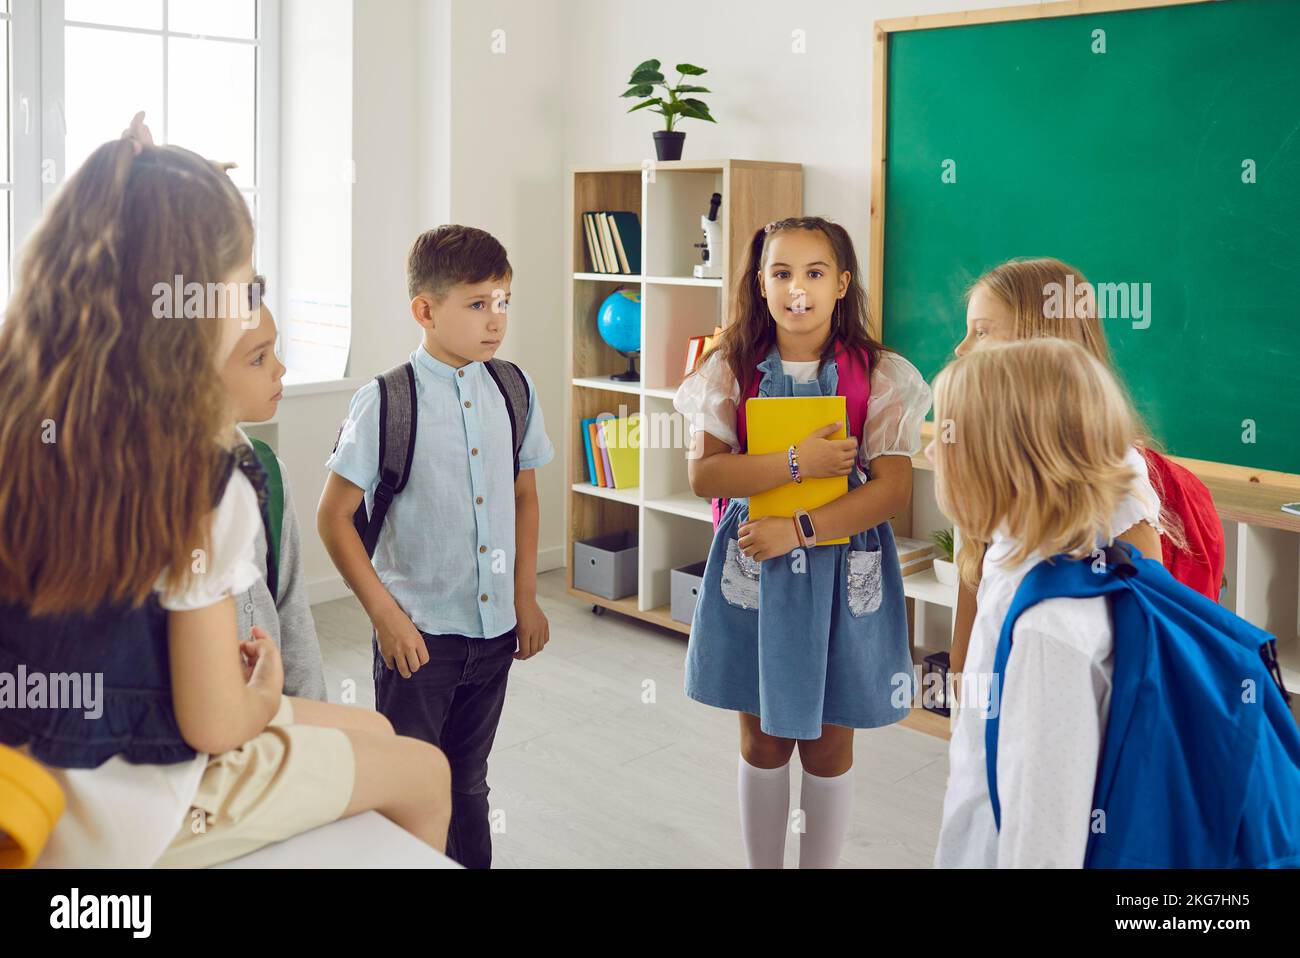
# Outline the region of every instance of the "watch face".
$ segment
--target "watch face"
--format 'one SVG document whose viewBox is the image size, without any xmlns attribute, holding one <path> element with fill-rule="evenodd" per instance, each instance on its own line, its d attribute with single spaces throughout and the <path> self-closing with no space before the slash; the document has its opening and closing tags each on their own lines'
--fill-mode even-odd
<svg viewBox="0 0 1300 958">
<path fill-rule="evenodd" d="M 814 532 L 810 516 L 805 514 L 798 517 L 800 527 L 805 538 L 813 537 Z"/>
</svg>

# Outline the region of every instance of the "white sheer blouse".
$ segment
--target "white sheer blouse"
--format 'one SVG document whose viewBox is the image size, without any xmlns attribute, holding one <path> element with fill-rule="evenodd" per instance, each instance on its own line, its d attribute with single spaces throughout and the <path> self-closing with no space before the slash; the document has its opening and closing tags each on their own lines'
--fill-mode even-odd
<svg viewBox="0 0 1300 958">
<path fill-rule="evenodd" d="M 871 376 L 871 392 L 866 423 L 859 450 L 860 461 L 864 464 L 881 455 L 913 456 L 921 450 L 920 429 L 932 402 L 931 390 L 914 366 L 897 353 L 882 352 Z M 739 386 L 720 356 L 715 353 L 692 375 L 687 377 L 675 394 L 674 407 L 686 418 L 692 436 L 702 430 L 729 445 L 733 451 L 739 451 L 736 421 Z M 797 382 L 811 382 L 817 377 L 820 362 L 783 362 L 784 371 Z"/>
</svg>

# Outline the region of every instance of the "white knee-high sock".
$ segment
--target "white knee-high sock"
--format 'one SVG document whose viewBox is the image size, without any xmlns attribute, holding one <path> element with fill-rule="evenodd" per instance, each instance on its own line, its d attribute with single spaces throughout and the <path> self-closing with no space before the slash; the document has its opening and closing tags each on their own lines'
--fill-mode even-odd
<svg viewBox="0 0 1300 958">
<path fill-rule="evenodd" d="M 850 823 L 854 786 L 853 770 L 851 768 L 843 774 L 831 777 L 820 777 L 803 770 L 800 800 L 804 818 L 804 830 L 800 837 L 799 868 L 836 868 Z"/>
<path fill-rule="evenodd" d="M 782 868 L 789 811 L 789 764 L 773 769 L 758 768 L 748 763 L 742 755 L 739 760 L 738 787 L 741 830 L 749 868 Z"/>
</svg>

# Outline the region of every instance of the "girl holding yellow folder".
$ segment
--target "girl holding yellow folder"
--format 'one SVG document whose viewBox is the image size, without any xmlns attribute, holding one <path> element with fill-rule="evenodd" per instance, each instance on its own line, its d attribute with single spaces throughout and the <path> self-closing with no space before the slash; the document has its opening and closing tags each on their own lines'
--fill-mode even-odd
<svg viewBox="0 0 1300 958">
<path fill-rule="evenodd" d="M 931 403 L 930 390 L 912 364 L 870 338 L 856 255 L 845 229 L 818 216 L 777 221 L 756 232 L 750 244 L 728 325 L 717 345 L 678 390 L 674 403 L 691 424 L 690 481 L 696 495 L 730 500 L 720 513 L 693 622 L 686 667 L 686 693 L 699 702 L 740 712 L 739 797 L 744 844 L 750 867 L 782 867 L 789 816 L 789 760 L 797 744 L 802 764 L 800 867 L 834 867 L 848 829 L 852 798 L 852 729 L 890 725 L 906 716 L 913 682 L 901 575 L 889 519 L 909 505 L 912 455 L 920 450 L 920 426 Z M 781 452 L 747 456 L 745 401 L 751 397 L 844 396 L 849 437 L 832 439 L 846 424 L 830 422 Z M 848 477 L 848 493 L 808 513 L 750 520 L 748 498 L 808 478 Z"/>
</svg>

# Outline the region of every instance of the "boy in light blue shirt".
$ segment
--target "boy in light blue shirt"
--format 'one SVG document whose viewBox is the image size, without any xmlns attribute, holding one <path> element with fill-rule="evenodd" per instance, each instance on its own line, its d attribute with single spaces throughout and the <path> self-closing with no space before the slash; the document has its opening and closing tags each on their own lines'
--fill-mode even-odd
<svg viewBox="0 0 1300 958">
<path fill-rule="evenodd" d="M 555 455 L 531 381 L 524 375 L 528 397 L 516 472 L 511 410 L 489 366 L 506 333 L 512 271 L 504 247 L 488 233 L 470 227 L 442 226 L 418 237 L 407 261 L 412 314 L 423 330 L 423 342 L 411 355 L 415 398 L 414 438 L 409 482 L 391 502 L 370 560 L 352 517 L 362 500 L 371 514 L 380 477 L 380 385 L 375 379 L 355 394 L 328 467 L 330 472 L 316 518 L 323 543 L 372 621 L 376 708 L 390 719 L 397 734 L 418 737 L 441 748 L 451 764 L 453 808 L 446 852 L 466 867 L 490 867 L 491 847 L 488 813 L 487 759 L 500 717 L 510 662 L 539 653 L 549 639 L 549 625 L 535 598 L 539 511 L 534 471 Z"/>
</svg>

